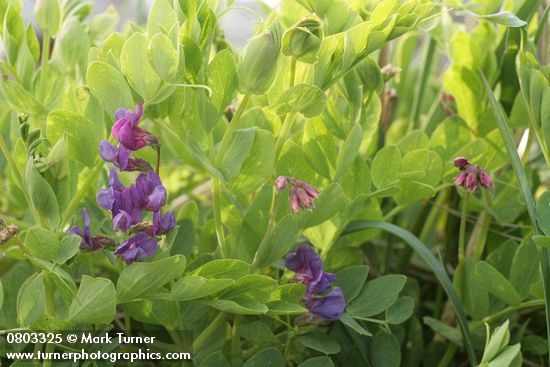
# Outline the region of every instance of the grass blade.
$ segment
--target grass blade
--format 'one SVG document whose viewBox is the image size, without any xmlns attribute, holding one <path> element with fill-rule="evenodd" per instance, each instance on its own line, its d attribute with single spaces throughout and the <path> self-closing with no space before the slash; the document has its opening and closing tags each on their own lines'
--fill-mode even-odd
<svg viewBox="0 0 550 367">
<path fill-rule="evenodd" d="M 477 362 L 471 338 L 468 327 L 468 322 L 457 294 L 448 276 L 442 263 L 435 257 L 427 246 L 411 233 L 404 229 L 389 223 L 373 221 L 356 221 L 350 223 L 342 233 L 344 235 L 368 229 L 380 229 L 400 238 L 406 242 L 423 260 L 432 270 L 452 303 L 455 311 L 458 322 L 462 331 L 463 339 L 463 344 L 468 356 L 469 361 L 472 366 L 476 366 Z"/>
<path fill-rule="evenodd" d="M 533 233 L 536 235 L 540 234 L 536 218 L 536 207 L 524 170 L 510 131 L 508 126 L 506 117 L 500 105 L 496 99 L 491 88 L 482 72 L 480 72 L 484 87 L 493 110 L 494 116 L 502 137 L 509 158 L 524 198 L 529 216 L 532 223 Z M 548 248 L 540 248 L 540 255 L 541 269 L 544 294 L 546 318 L 547 338 L 548 346 L 550 350 L 550 254 Z"/>
</svg>

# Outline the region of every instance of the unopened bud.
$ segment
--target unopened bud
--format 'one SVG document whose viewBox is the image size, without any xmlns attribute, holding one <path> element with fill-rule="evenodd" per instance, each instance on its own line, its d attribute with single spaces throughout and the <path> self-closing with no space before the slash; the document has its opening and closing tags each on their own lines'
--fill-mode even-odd
<svg viewBox="0 0 550 367">
<path fill-rule="evenodd" d="M 282 51 L 284 55 L 293 57 L 300 61 L 311 64 L 316 63 L 318 55 L 324 36 L 323 26 L 320 18 L 314 14 L 306 16 L 295 24 L 284 33 L 282 44 Z"/>
<path fill-rule="evenodd" d="M 257 95 L 264 94 L 272 84 L 276 74 L 281 45 L 281 31 L 279 23 L 274 23 L 269 30 L 251 39 L 244 49 L 238 67 L 238 77 L 240 90 L 244 93 Z"/>
<path fill-rule="evenodd" d="M 284 176 L 280 176 L 276 179 L 275 183 L 275 187 L 277 191 L 281 191 L 286 187 L 287 183 L 287 178 Z"/>
</svg>

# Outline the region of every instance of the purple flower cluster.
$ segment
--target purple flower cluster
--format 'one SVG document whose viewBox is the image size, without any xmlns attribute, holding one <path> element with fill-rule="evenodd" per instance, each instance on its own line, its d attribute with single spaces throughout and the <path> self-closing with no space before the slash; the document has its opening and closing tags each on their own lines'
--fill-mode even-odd
<svg viewBox="0 0 550 367">
<path fill-rule="evenodd" d="M 319 196 L 319 192 L 315 188 L 301 180 L 297 180 L 293 178 L 284 176 L 279 176 L 275 182 L 276 191 L 282 191 L 287 185 L 290 185 L 289 200 L 289 205 L 291 213 L 294 214 L 298 213 L 299 209 L 314 209 L 313 199 L 315 199 Z"/>
<path fill-rule="evenodd" d="M 311 246 L 300 246 L 293 252 L 289 252 L 285 258 L 285 264 L 288 269 L 296 273 L 293 279 L 293 281 L 306 285 L 306 291 L 302 302 L 311 313 L 309 317 L 310 321 L 322 319 L 331 321 L 338 320 L 344 311 L 345 305 L 345 301 L 341 288 L 335 287 L 326 294 L 325 294 L 331 287 L 331 283 L 336 280 L 334 274 L 323 271 L 323 262 Z"/>
<path fill-rule="evenodd" d="M 455 179 L 454 184 L 457 186 L 463 186 L 467 190 L 474 193 L 479 185 L 488 189 L 492 187 L 492 183 L 488 174 L 487 171 L 481 168 L 477 165 L 471 165 L 467 158 L 463 157 L 458 157 L 453 160 L 454 166 L 460 169 L 461 172 L 459 174 Z"/>
<path fill-rule="evenodd" d="M 100 143 L 99 152 L 104 161 L 110 162 L 121 171 L 142 171 L 137 177 L 134 183 L 128 187 L 124 186 L 120 181 L 116 169 L 111 167 L 109 178 L 109 186 L 96 194 L 96 200 L 99 206 L 106 210 L 111 211 L 113 231 L 133 234 L 116 248 L 114 253 L 122 258 L 128 264 L 134 261 L 141 261 L 154 254 L 157 247 L 157 236 L 168 233 L 175 226 L 175 217 L 172 211 L 162 212 L 162 208 L 166 203 L 166 190 L 162 183 L 160 178 L 149 163 L 141 159 L 131 157 L 132 152 L 147 146 L 159 149 L 158 139 L 149 132 L 138 127 L 144 109 L 140 103 L 135 112 L 123 109 L 119 109 L 115 114 L 115 123 L 112 128 L 112 135 L 120 144 L 119 148 L 104 140 Z M 88 214 L 84 209 L 83 213 L 84 229 L 74 228 L 69 232 L 80 235 L 83 239 L 83 247 L 95 250 L 101 246 L 101 241 L 94 241 L 90 234 Z M 152 221 L 142 222 L 142 214 L 148 212 L 152 214 Z"/>
</svg>

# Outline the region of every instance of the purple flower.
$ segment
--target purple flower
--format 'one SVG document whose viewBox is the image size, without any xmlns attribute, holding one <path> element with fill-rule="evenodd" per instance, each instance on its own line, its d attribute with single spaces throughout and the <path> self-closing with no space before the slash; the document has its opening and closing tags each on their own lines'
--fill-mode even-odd
<svg viewBox="0 0 550 367">
<path fill-rule="evenodd" d="M 305 302 L 305 305 L 312 314 L 314 320 L 321 319 L 332 321 L 339 320 L 344 311 L 345 307 L 345 301 L 341 288 L 335 287 L 325 296 L 312 298 Z"/>
<path fill-rule="evenodd" d="M 132 185 L 131 190 L 132 199 L 135 206 L 142 209 L 146 209 L 154 212 L 160 210 L 160 208 L 166 204 L 166 191 L 159 177 L 155 172 L 151 171 L 147 173 L 141 173 L 137 178 L 134 184 Z"/>
<path fill-rule="evenodd" d="M 90 221 L 87 209 L 83 207 L 82 212 L 83 228 L 75 226 L 70 229 L 67 233 L 69 235 L 77 235 L 81 237 L 80 248 L 84 249 L 97 250 L 105 246 L 112 244 L 113 240 L 109 238 L 104 236 L 100 236 L 92 237 L 90 229 Z"/>
<path fill-rule="evenodd" d="M 296 273 L 294 280 L 307 286 L 307 290 L 306 295 L 309 296 L 314 293 L 322 293 L 326 291 L 330 288 L 330 283 L 336 280 L 334 274 L 325 272 L 323 270 L 323 262 L 311 246 L 299 246 L 295 252 L 289 252 L 285 258 L 285 266 Z"/>
<path fill-rule="evenodd" d="M 99 206 L 106 210 L 111 210 L 113 221 L 113 228 L 115 231 L 120 230 L 124 231 L 131 225 L 139 223 L 141 216 L 141 208 L 135 205 L 133 199 L 134 187 L 126 188 L 121 184 L 114 168 L 110 172 L 109 183 L 111 187 L 99 191 L 96 195 L 96 200 Z"/>
<path fill-rule="evenodd" d="M 467 190 L 474 193 L 479 185 L 485 188 L 489 189 L 493 185 L 487 172 L 487 171 L 481 168 L 477 165 L 470 164 L 467 158 L 462 157 L 458 157 L 453 160 L 453 164 L 460 169 L 459 175 L 455 178 L 454 183 L 457 186 L 463 186 Z"/>
<path fill-rule="evenodd" d="M 152 170 L 151 165 L 147 162 L 141 159 L 137 158 L 130 158 L 131 151 L 126 148 L 122 145 L 118 148 L 114 146 L 104 139 L 100 144 L 99 149 L 99 153 L 103 160 L 114 164 L 118 168 L 122 171 L 147 171 Z"/>
<path fill-rule="evenodd" d="M 134 236 L 124 241 L 118 246 L 114 252 L 114 254 L 120 257 L 128 264 L 129 264 L 135 261 L 141 261 L 153 255 L 157 247 L 157 243 L 156 239 L 144 233 L 139 233 Z"/>
<path fill-rule="evenodd" d="M 112 128 L 112 135 L 126 148 L 132 151 L 138 150 L 149 145 L 158 145 L 158 139 L 149 132 L 138 127 L 143 111 L 142 103 L 138 104 L 135 112 L 128 110 L 122 108 L 116 111 L 115 116 L 116 121 Z"/>
<path fill-rule="evenodd" d="M 152 229 L 154 235 L 160 235 L 165 234 L 172 230 L 175 225 L 175 217 L 173 211 L 168 211 L 162 216 L 160 210 L 153 214 L 153 224 Z"/>
</svg>

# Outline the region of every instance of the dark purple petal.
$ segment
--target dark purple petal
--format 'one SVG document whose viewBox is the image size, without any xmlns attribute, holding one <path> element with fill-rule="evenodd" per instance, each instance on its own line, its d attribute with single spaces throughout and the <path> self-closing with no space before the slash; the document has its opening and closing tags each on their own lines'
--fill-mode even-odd
<svg viewBox="0 0 550 367">
<path fill-rule="evenodd" d="M 458 157 L 453 160 L 453 165 L 458 168 L 461 169 L 465 168 L 469 163 L 468 159 L 464 157 Z"/>
<path fill-rule="evenodd" d="M 308 288 L 308 292 L 311 293 L 316 293 L 318 294 L 323 293 L 330 289 L 331 285 L 331 283 L 335 281 L 336 279 L 335 275 L 331 273 L 323 272 L 322 276 L 320 278 L 317 282 L 313 282 Z"/>
<path fill-rule="evenodd" d="M 293 252 L 288 253 L 285 258 L 285 266 L 289 269 L 300 275 L 303 281 L 303 284 L 308 284 L 312 282 L 317 282 L 321 277 L 323 273 L 323 262 L 311 246 L 300 246 Z"/>
<path fill-rule="evenodd" d="M 338 320 L 344 312 L 345 306 L 345 300 L 342 292 L 340 288 L 336 287 L 324 297 L 317 298 L 313 298 L 306 302 L 306 306 L 313 315 L 317 318 L 332 321 Z"/>
<path fill-rule="evenodd" d="M 119 231 L 126 232 L 132 223 L 132 219 L 130 215 L 125 211 L 122 210 L 113 218 L 112 223 L 114 232 Z"/>
<path fill-rule="evenodd" d="M 119 245 L 115 251 L 115 255 L 119 256 L 128 264 L 129 264 L 135 261 L 141 261 L 153 255 L 157 247 L 157 241 L 153 238 L 144 233 L 138 233 L 138 234 L 124 241 Z"/>
<path fill-rule="evenodd" d="M 166 212 L 162 217 L 160 211 L 156 211 L 153 216 L 153 231 L 155 235 L 162 235 L 167 233 L 172 230 L 175 225 L 175 217 L 173 212 L 171 211 Z"/>
</svg>

